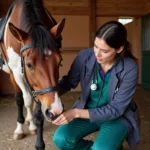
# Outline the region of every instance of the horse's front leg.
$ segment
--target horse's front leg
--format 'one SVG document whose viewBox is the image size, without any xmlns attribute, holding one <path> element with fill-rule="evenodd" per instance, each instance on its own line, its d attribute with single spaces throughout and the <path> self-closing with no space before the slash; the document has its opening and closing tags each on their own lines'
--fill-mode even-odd
<svg viewBox="0 0 150 150">
<path fill-rule="evenodd" d="M 18 110 L 17 125 L 16 130 L 14 132 L 14 137 L 12 137 L 16 140 L 19 140 L 23 138 L 25 135 L 23 129 L 23 124 L 25 120 L 24 118 L 23 111 L 24 104 L 23 95 L 21 90 L 17 84 L 11 71 L 10 76 L 10 78 L 13 85 L 15 89 L 16 94 L 15 92 L 15 94 L 16 102 Z"/>
<path fill-rule="evenodd" d="M 21 90 L 20 92 L 18 92 L 15 94 L 17 107 L 18 107 L 18 114 L 17 123 L 17 127 L 14 134 L 14 139 L 16 140 L 20 140 L 21 139 L 25 136 L 24 133 L 23 128 L 23 124 L 25 120 L 23 113 L 24 102 Z"/>
<path fill-rule="evenodd" d="M 41 110 L 41 105 L 39 101 L 37 104 L 36 102 L 36 106 L 33 114 L 33 118 L 35 125 L 36 123 L 37 129 L 37 138 L 35 146 L 37 150 L 44 150 L 45 148 L 45 144 L 43 138 L 43 129 L 44 121 L 44 117 Z"/>
<path fill-rule="evenodd" d="M 11 80 L 13 83 L 14 86 L 15 84 L 16 89 L 21 89 L 22 93 L 21 97 L 19 97 L 17 101 L 18 109 L 18 115 L 24 114 L 23 113 L 23 101 L 21 100 L 24 100 L 24 104 L 27 110 L 27 114 L 26 121 L 27 119 L 29 123 L 29 127 L 30 133 L 35 134 L 36 128 L 36 127 L 33 122 L 32 113 L 31 106 L 32 108 L 32 99 L 30 94 L 25 85 L 23 81 L 23 79 L 22 75 L 21 70 L 20 68 L 15 68 L 17 69 L 14 69 L 12 74 L 11 75 Z M 23 123 L 21 122 L 17 122 L 17 127 L 14 134 L 14 139 L 18 140 L 21 139 L 22 138 L 22 134 L 20 139 L 20 135 L 20 134 L 24 133 L 23 132 Z M 17 72 L 17 74 L 14 73 Z"/>
</svg>

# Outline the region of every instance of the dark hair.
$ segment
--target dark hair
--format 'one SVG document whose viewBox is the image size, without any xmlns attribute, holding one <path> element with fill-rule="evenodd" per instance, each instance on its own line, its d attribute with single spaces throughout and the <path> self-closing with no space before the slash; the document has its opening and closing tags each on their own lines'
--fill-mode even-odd
<svg viewBox="0 0 150 150">
<path fill-rule="evenodd" d="M 124 46 L 124 50 L 119 54 L 118 55 L 119 57 L 123 57 L 127 56 L 133 58 L 137 63 L 137 60 L 133 55 L 130 48 L 130 44 L 127 40 L 127 31 L 124 26 L 120 23 L 116 21 L 111 21 L 109 22 L 108 22 L 101 26 L 96 33 L 96 37 L 101 38 L 103 38 L 107 44 L 111 47 L 116 49 L 116 50 L 120 48 L 122 46 Z"/>
</svg>

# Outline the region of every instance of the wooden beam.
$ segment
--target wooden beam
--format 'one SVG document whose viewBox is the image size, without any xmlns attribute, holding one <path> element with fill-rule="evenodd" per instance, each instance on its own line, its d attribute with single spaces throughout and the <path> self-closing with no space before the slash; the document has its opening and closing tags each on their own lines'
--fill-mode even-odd
<svg viewBox="0 0 150 150">
<path fill-rule="evenodd" d="M 90 46 L 93 46 L 94 39 L 95 39 L 96 25 L 96 0 L 89 0 L 89 5 L 90 9 L 89 20 L 90 32 L 89 32 L 90 34 L 89 39 L 90 37 L 89 41 L 90 39 Z"/>
<path fill-rule="evenodd" d="M 63 2 L 71 2 L 75 3 L 79 1 L 79 0 L 43 0 L 45 2 L 52 1 L 50 2 L 55 2 L 59 3 L 60 1 Z M 80 0 L 80 1 L 80 2 L 85 3 L 86 2 L 87 4 L 89 0 Z"/>
<path fill-rule="evenodd" d="M 98 16 L 134 16 L 132 17 L 137 16 L 141 16 L 145 14 L 143 13 L 145 13 L 143 8 L 145 8 L 145 4 L 125 4 L 127 5 L 120 3 L 97 3 L 96 14 Z"/>
<path fill-rule="evenodd" d="M 83 2 L 81 1 L 68 1 L 67 2 L 65 1 L 66 2 L 62 1 L 57 2 L 59 1 L 55 1 L 47 0 L 49 1 L 45 1 L 44 4 L 49 7 L 50 6 L 58 6 L 56 7 L 60 6 L 64 6 L 75 7 L 88 7 L 88 1 Z"/>
<path fill-rule="evenodd" d="M 119 4 L 120 3 L 125 5 L 128 4 L 134 4 L 134 5 L 138 4 L 142 4 L 143 3 L 144 4 L 148 2 L 150 0 L 141 0 L 143 1 L 139 0 L 96 0 L 97 3 L 101 3 L 99 2 L 105 3 L 109 3 L 113 4 L 114 3 L 118 3 Z"/>
<path fill-rule="evenodd" d="M 47 7 L 46 5 L 46 7 L 50 12 L 52 15 L 89 15 L 89 7 L 68 7 L 70 6 L 66 7 L 68 6 L 64 7 L 66 6 L 62 7 L 64 6 L 58 7 L 53 7 L 55 6 L 51 7 Z"/>
<path fill-rule="evenodd" d="M 89 47 L 64 47 L 60 50 L 67 51 L 79 51 L 83 49 L 87 48 Z"/>
</svg>

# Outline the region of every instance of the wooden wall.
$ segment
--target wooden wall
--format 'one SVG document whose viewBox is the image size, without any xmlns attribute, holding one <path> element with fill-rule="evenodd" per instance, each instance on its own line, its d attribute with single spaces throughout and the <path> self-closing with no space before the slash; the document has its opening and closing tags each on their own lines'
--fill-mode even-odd
<svg viewBox="0 0 150 150">
<path fill-rule="evenodd" d="M 145 14 L 146 14 L 150 13 L 150 1 L 146 3 L 146 8 L 145 11 L 146 9 Z"/>
<path fill-rule="evenodd" d="M 144 2 L 140 0 L 97 0 L 96 6 L 97 6 L 96 12 L 97 16 L 132 16 L 130 15 L 135 16 L 140 16 L 145 14 L 143 13 L 145 13 L 143 9 L 145 6 Z"/>
<path fill-rule="evenodd" d="M 135 18 L 134 21 L 126 25 L 125 26 L 128 32 L 128 40 L 131 44 L 131 49 L 133 53 L 134 56 L 138 59 L 139 69 L 139 79 L 138 83 L 141 84 L 141 65 L 142 67 L 141 62 L 142 61 L 141 54 L 141 40 L 142 42 L 141 37 L 141 18 Z"/>
<path fill-rule="evenodd" d="M 145 14 L 150 13 L 150 4 L 149 0 L 119 0 L 79 0 L 81 1 L 73 0 L 44 0 L 45 5 L 57 21 L 60 21 L 64 16 L 66 19 L 66 24 L 62 34 L 63 36 L 63 57 L 64 59 L 62 68 L 60 68 L 60 78 L 67 73 L 73 60 L 77 54 L 81 49 L 86 48 L 92 45 L 94 34 L 97 29 L 103 24 L 108 21 L 113 20 L 118 20 L 118 16 L 133 16 L 136 20 L 132 23 L 127 25 L 126 27 L 128 31 L 128 38 L 132 45 L 132 50 L 135 55 L 139 59 L 139 63 L 141 63 L 141 51 L 140 47 L 141 41 L 141 25 L 140 18 Z M 0 73 L 0 92 L 5 94 L 9 93 L 13 93 L 14 90 L 10 83 L 9 76 L 4 73 Z M 5 0 L 0 0 L 0 16 L 2 16 L 6 13 L 8 8 L 12 2 L 12 0 L 7 0 L 7 4 Z M 80 91 L 80 86 L 74 91 Z M 138 82 L 141 83 L 141 80 Z M 141 76 L 141 71 L 140 74 Z"/>
<path fill-rule="evenodd" d="M 7 12 L 8 9 L 11 4 L 12 4 L 13 0 L 9 0 L 5 1 L 6 0 L 0 0 L 0 17 L 4 16 Z"/>
<path fill-rule="evenodd" d="M 96 16 L 121 16 L 119 15 L 128 16 L 141 16 L 145 14 L 150 12 L 150 4 L 149 0 L 93 0 L 92 2 L 94 2 L 95 1 L 96 5 Z M 90 1 L 92 0 L 79 0 L 81 1 L 73 0 L 44 0 L 45 5 L 50 11 L 53 15 L 90 15 L 90 9 L 91 5 Z M 6 13 L 8 8 L 13 1 L 14 0 L 7 0 L 7 3 L 5 0 L 1 0 L 0 3 L 0 16 L 2 16 Z"/>
<path fill-rule="evenodd" d="M 49 9 L 52 14 L 59 15 L 63 14 L 64 15 L 89 15 L 89 0 L 79 0 L 81 1 L 73 0 L 69 1 L 71 0 L 44 0 L 45 4 L 45 6 Z"/>
<path fill-rule="evenodd" d="M 144 1 L 138 0 L 96 0 L 96 16 L 116 16 L 120 15 L 125 16 L 140 16 L 146 14 L 145 9 L 147 6 L 148 0 L 142 0 Z M 90 4 L 90 0 L 81 0 L 79 1 L 75 0 L 69 1 L 71 0 L 44 0 L 45 2 L 46 7 L 53 13 L 51 14 L 61 15 L 59 14 L 74 15 L 89 15 L 90 13 L 90 9 L 91 5 Z M 94 3 L 94 0 L 93 1 Z"/>
</svg>

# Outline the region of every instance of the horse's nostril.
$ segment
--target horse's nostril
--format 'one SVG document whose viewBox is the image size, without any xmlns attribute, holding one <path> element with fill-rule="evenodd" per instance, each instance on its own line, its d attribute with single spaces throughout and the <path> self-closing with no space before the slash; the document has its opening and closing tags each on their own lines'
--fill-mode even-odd
<svg viewBox="0 0 150 150">
<path fill-rule="evenodd" d="M 52 114 L 48 108 L 46 111 L 46 116 L 51 119 L 54 118 L 53 112 Z"/>
</svg>

